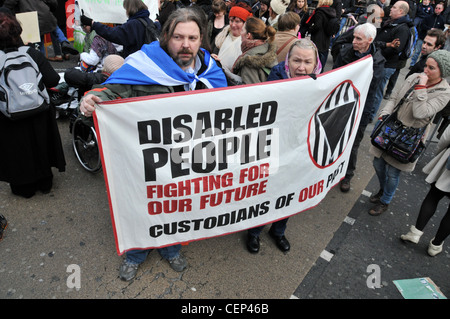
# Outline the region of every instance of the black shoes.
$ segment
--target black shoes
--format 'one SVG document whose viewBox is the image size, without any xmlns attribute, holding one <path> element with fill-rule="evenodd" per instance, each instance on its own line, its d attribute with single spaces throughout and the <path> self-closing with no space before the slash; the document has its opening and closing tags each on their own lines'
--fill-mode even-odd
<svg viewBox="0 0 450 319">
<path fill-rule="evenodd" d="M 260 244 L 259 237 L 248 234 L 247 241 L 247 248 L 250 253 L 257 253 L 259 252 Z"/>
<path fill-rule="evenodd" d="M 276 245 L 281 251 L 285 253 L 289 251 L 290 249 L 290 244 L 289 242 L 284 235 L 280 236 L 278 236 L 274 235 L 271 231 L 269 231 L 269 235 L 274 239 Z M 247 241 L 246 245 L 249 252 L 254 254 L 259 252 L 260 246 L 260 240 L 258 236 L 255 236 L 248 234 Z"/>
<path fill-rule="evenodd" d="M 75 55 L 79 54 L 78 50 L 73 47 L 69 42 L 62 42 L 61 45 L 61 50 L 63 54 L 70 54 Z"/>
<path fill-rule="evenodd" d="M 269 235 L 273 238 L 275 242 L 277 247 L 283 252 L 288 252 L 290 249 L 290 244 L 289 242 L 284 235 L 280 236 L 277 236 L 270 231 L 269 230 Z"/>
<path fill-rule="evenodd" d="M 341 192 L 347 193 L 350 189 L 350 179 L 344 178 L 345 179 L 341 180 L 340 184 L 340 188 Z"/>
</svg>

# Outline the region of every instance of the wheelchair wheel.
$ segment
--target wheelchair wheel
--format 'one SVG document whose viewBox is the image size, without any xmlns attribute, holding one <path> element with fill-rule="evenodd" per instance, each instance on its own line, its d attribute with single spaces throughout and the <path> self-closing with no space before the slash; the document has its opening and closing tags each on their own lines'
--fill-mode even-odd
<svg viewBox="0 0 450 319">
<path fill-rule="evenodd" d="M 101 159 L 97 141 L 97 136 L 94 127 L 89 125 L 85 124 L 81 118 L 77 118 L 74 122 L 72 128 L 72 140 L 73 148 L 77 158 L 82 166 L 88 171 L 92 173 L 98 173 L 101 169 Z"/>
</svg>

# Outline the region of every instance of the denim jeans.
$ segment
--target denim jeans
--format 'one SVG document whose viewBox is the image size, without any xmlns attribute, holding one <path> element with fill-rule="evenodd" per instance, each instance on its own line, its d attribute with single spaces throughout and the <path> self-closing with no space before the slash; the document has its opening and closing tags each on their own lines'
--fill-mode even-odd
<svg viewBox="0 0 450 319">
<path fill-rule="evenodd" d="M 283 236 L 287 225 L 288 218 L 286 218 L 273 223 L 271 227 L 271 229 L 272 233 L 276 236 Z M 248 230 L 248 233 L 253 236 L 258 237 L 262 231 L 264 227 L 265 226 L 262 226 L 258 227 L 252 228 Z"/>
<path fill-rule="evenodd" d="M 324 51 L 318 51 L 319 55 L 319 59 L 322 65 L 322 69 L 321 73 L 325 72 L 324 71 L 324 70 L 328 56 L 329 52 L 328 50 Z"/>
<path fill-rule="evenodd" d="M 131 250 L 126 253 L 126 260 L 131 263 L 138 264 L 140 264 L 144 262 L 147 256 L 151 250 Z M 181 249 L 181 245 L 177 243 L 177 245 L 170 246 L 162 248 L 157 249 L 163 259 L 169 260 L 174 258 L 178 256 Z"/>
<path fill-rule="evenodd" d="M 376 89 L 375 97 L 374 99 L 371 117 L 371 121 L 373 118 L 377 113 L 382 101 L 384 92 L 384 88 L 385 88 L 391 76 L 395 73 L 396 69 L 397 68 L 385 68 L 384 71 L 384 75 Z"/>
<path fill-rule="evenodd" d="M 68 42 L 68 40 L 61 29 L 60 29 L 58 25 L 55 30 L 50 33 L 51 40 L 52 42 L 55 55 L 56 56 L 58 56 L 62 54 L 60 44 L 63 42 Z"/>
<path fill-rule="evenodd" d="M 387 163 L 382 157 L 379 158 L 375 157 L 373 161 L 373 165 L 380 184 L 380 188 L 383 189 L 383 194 L 380 200 L 383 204 L 389 204 L 394 196 L 396 190 L 399 183 L 400 175 L 401 171 Z"/>
</svg>

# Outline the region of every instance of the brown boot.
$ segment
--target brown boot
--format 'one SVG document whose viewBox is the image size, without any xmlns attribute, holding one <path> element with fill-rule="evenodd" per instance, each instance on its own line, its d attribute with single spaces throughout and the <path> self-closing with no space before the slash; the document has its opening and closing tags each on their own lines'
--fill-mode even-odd
<svg viewBox="0 0 450 319">
<path fill-rule="evenodd" d="M 377 203 L 372 209 L 369 210 L 369 214 L 373 216 L 378 216 L 382 214 L 382 213 L 386 211 L 389 205 L 390 204 L 384 204 L 381 202 Z"/>
<path fill-rule="evenodd" d="M 371 196 L 369 199 L 370 202 L 373 203 L 377 204 L 380 203 L 380 198 L 382 197 L 383 193 L 383 189 L 380 189 L 377 194 Z"/>
</svg>

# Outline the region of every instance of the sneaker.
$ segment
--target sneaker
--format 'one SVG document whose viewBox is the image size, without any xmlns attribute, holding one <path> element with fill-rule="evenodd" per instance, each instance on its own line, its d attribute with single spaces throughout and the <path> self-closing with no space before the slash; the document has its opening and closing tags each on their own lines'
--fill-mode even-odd
<svg viewBox="0 0 450 319">
<path fill-rule="evenodd" d="M 429 255 L 433 257 L 442 252 L 443 248 L 443 242 L 439 245 L 437 246 L 432 243 L 434 239 L 434 237 L 430 242 L 429 244 L 428 251 L 427 251 Z"/>
<path fill-rule="evenodd" d="M 340 182 L 340 188 L 341 192 L 347 193 L 350 189 L 350 180 L 345 178 Z"/>
<path fill-rule="evenodd" d="M 391 95 L 390 93 L 386 93 L 383 98 L 387 100 L 389 100 Z"/>
<path fill-rule="evenodd" d="M 3 215 L 0 214 L 0 242 L 3 238 L 3 236 L 8 225 L 8 223 L 6 219 Z"/>
<path fill-rule="evenodd" d="M 184 256 L 180 253 L 178 256 L 173 258 L 169 260 L 168 261 L 172 269 L 178 272 L 180 272 L 187 268 L 187 262 Z"/>
<path fill-rule="evenodd" d="M 377 194 L 373 195 L 369 198 L 369 201 L 372 203 L 380 203 L 380 198 L 381 198 L 383 194 L 383 190 L 381 189 L 380 189 Z"/>
<path fill-rule="evenodd" d="M 377 203 L 372 209 L 369 210 L 369 214 L 373 216 L 378 216 L 385 212 L 387 209 L 389 205 L 390 204 L 384 204 L 381 202 Z"/>
<path fill-rule="evenodd" d="M 125 281 L 129 281 L 135 277 L 139 266 L 139 264 L 133 263 L 130 262 L 125 259 L 124 259 L 119 269 L 119 276 L 121 280 Z"/>
<path fill-rule="evenodd" d="M 419 242 L 421 235 L 422 237 L 423 232 L 417 229 L 416 228 L 413 224 L 410 228 L 410 230 L 407 234 L 403 235 L 401 235 L 401 239 L 404 241 L 408 241 L 416 244 Z"/>
</svg>

